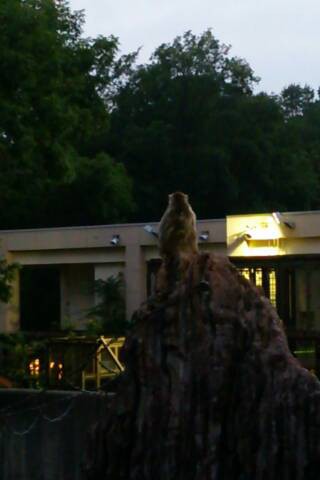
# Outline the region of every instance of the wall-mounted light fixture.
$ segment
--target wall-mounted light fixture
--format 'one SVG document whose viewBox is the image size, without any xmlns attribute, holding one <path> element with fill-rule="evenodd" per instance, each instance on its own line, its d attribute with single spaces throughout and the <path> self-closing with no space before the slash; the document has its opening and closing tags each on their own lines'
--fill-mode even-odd
<svg viewBox="0 0 320 480">
<path fill-rule="evenodd" d="M 280 212 L 274 212 L 273 211 L 272 216 L 276 224 L 280 225 L 281 223 L 281 216 Z"/>
<path fill-rule="evenodd" d="M 157 238 L 158 238 L 159 235 L 158 234 L 154 228 L 154 227 L 150 225 L 146 225 L 143 227 L 144 231 L 153 236 Z"/>
<path fill-rule="evenodd" d="M 250 233 L 246 232 L 244 232 L 242 236 L 243 239 L 247 241 L 251 239 L 252 239 L 252 235 Z"/>
<path fill-rule="evenodd" d="M 204 242 L 208 241 L 210 235 L 209 231 L 202 231 L 199 235 L 199 239 L 200 241 L 204 241 Z"/>
<path fill-rule="evenodd" d="M 279 225 L 283 224 L 284 225 L 288 228 L 290 229 L 294 229 L 295 227 L 295 223 L 286 219 L 280 212 L 274 212 L 273 211 L 272 216 L 275 222 Z"/>
<path fill-rule="evenodd" d="M 113 235 L 110 241 L 110 243 L 112 246 L 116 246 L 119 245 L 120 241 L 120 235 L 116 234 L 118 235 Z"/>
</svg>

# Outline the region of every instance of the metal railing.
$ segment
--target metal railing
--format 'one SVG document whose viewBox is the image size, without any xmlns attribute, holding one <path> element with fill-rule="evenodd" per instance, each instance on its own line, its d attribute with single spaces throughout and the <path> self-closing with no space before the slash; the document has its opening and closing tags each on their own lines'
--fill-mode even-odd
<svg viewBox="0 0 320 480">
<path fill-rule="evenodd" d="M 112 379 L 124 371 L 124 366 L 120 358 L 120 353 L 125 341 L 125 337 L 107 337 L 103 336 L 97 337 L 72 336 L 68 337 L 58 337 L 49 339 L 46 351 L 38 356 L 34 356 L 30 361 L 28 367 L 30 377 L 33 380 L 32 385 L 38 384 L 47 388 L 85 389 L 100 389 L 104 381 Z"/>
<path fill-rule="evenodd" d="M 116 338 L 100 336 L 99 338 L 98 347 L 96 353 L 92 358 L 91 368 L 85 368 L 82 372 L 82 389 L 86 391 L 88 383 L 93 383 L 96 389 L 100 389 L 102 380 L 105 379 L 112 379 L 124 371 L 124 366 L 121 361 L 119 355 L 124 343 L 125 339 L 124 337 Z"/>
</svg>

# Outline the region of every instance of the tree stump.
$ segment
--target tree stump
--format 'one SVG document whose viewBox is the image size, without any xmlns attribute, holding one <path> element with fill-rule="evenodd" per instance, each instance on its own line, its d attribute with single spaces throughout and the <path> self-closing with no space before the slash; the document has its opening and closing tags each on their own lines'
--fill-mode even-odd
<svg viewBox="0 0 320 480">
<path fill-rule="evenodd" d="M 120 379 L 118 391 L 110 407 L 89 442 L 85 470 L 89 480 L 316 480 L 320 474 L 320 384 L 316 377 L 300 366 L 290 352 L 281 321 L 272 305 L 252 284 L 242 277 L 226 258 L 198 253 L 192 260 L 183 280 L 175 284 L 171 291 L 159 293 L 148 300 L 134 316 L 135 325 L 128 337 L 123 351 L 126 370 Z"/>
</svg>

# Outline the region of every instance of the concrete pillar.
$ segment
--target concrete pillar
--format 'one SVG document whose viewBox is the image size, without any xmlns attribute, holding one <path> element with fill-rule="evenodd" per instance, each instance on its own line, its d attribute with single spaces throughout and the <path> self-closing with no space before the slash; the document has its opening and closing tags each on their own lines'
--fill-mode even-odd
<svg viewBox="0 0 320 480">
<path fill-rule="evenodd" d="M 12 286 L 12 295 L 8 303 L 0 302 L 0 332 L 7 333 L 13 333 L 19 330 L 20 324 L 20 283 L 19 272 L 17 271 L 11 284 Z"/>
<path fill-rule="evenodd" d="M 19 305 L 17 305 L 17 299 L 19 299 L 19 277 L 16 275 L 12 283 L 14 298 L 12 305 L 7 304 L 3 302 L 0 302 L 0 333 L 8 333 L 14 331 L 19 324 Z M 0 237 L 0 259 L 5 259 L 8 263 L 13 260 L 9 256 L 7 249 L 6 241 L 5 237 Z M 14 312 L 16 312 L 15 319 L 14 316 Z M 18 312 L 16 309 L 18 306 Z"/>
<path fill-rule="evenodd" d="M 0 302 L 0 333 L 5 333 L 6 331 L 6 304 L 2 302 Z"/>
<path fill-rule="evenodd" d="M 146 262 L 144 256 L 143 251 L 138 242 L 127 244 L 125 255 L 125 270 L 126 292 L 126 311 L 127 319 L 130 320 L 134 312 L 146 298 Z"/>
<path fill-rule="evenodd" d="M 16 270 L 14 277 L 11 283 L 12 289 L 12 294 L 10 299 L 8 303 L 0 302 L 0 332 L 7 333 L 13 333 L 19 330 L 20 326 L 20 279 L 19 270 Z M 8 252 L 7 247 L 7 243 L 5 237 L 0 237 L 0 259 L 5 259 L 8 264 L 16 262 L 15 261 L 14 257 Z"/>
<path fill-rule="evenodd" d="M 8 333 L 12 333 L 18 331 L 20 327 L 20 276 L 19 271 L 16 271 L 14 277 L 12 284 L 12 295 L 10 300 L 7 306 L 7 314 L 6 325 L 7 329 L 6 330 Z"/>
</svg>

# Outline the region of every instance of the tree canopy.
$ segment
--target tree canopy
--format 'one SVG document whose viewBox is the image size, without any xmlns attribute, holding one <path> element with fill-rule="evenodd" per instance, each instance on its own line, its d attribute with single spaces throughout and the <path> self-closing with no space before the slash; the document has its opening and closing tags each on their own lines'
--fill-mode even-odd
<svg viewBox="0 0 320 480">
<path fill-rule="evenodd" d="M 259 81 L 245 60 L 230 56 L 230 46 L 222 45 L 209 30 L 198 36 L 188 32 L 171 43 L 159 46 L 151 57 L 150 63 L 134 67 L 125 86 L 119 90 L 116 100 L 116 107 L 111 115 L 112 140 L 108 145 L 116 159 L 124 163 L 133 180 L 135 196 L 138 206 L 136 219 L 157 219 L 168 194 L 175 190 L 187 191 L 191 196 L 196 210 L 201 217 L 223 216 L 228 213 L 250 212 L 277 209 L 306 209 L 315 207 L 319 196 L 317 164 L 308 151 L 308 146 L 303 140 L 297 149 L 288 140 L 298 127 L 291 121 L 297 118 L 303 124 L 306 120 L 306 115 L 311 113 L 307 106 L 315 105 L 313 90 L 308 87 L 290 86 L 278 97 L 261 93 L 254 93 L 254 87 Z"/>
<path fill-rule="evenodd" d="M 127 221 L 146 221 L 159 219 L 168 193 L 181 189 L 189 194 L 199 217 L 221 217 L 229 213 L 275 210 L 298 210 L 319 208 L 320 104 L 318 96 L 309 86 L 288 85 L 277 96 L 258 92 L 258 78 L 244 59 L 232 56 L 231 46 L 221 43 L 209 29 L 200 35 L 188 32 L 156 48 L 148 63 L 138 64 L 138 51 L 120 56 L 118 39 L 113 36 L 90 38 L 83 37 L 84 13 L 71 11 L 66 0 L 3 0 L 0 4 L 0 108 L 0 172 L 2 183 L 0 191 L 0 228 L 109 223 Z"/>
<path fill-rule="evenodd" d="M 71 12 L 66 1 L 40 0 L 3 0 L 0 4 L 0 103 L 1 107 L 0 130 L 0 171 L 2 182 L 0 193 L 1 210 L 0 227 L 55 225 L 109 221 L 118 221 L 130 211 L 132 203 L 130 182 L 123 167 L 115 164 L 108 156 L 97 149 L 100 139 L 105 136 L 109 125 L 109 116 L 104 97 L 111 83 L 111 72 L 117 69 L 120 77 L 121 73 L 117 57 L 118 43 L 115 37 L 91 39 L 82 38 L 83 13 Z"/>
</svg>

